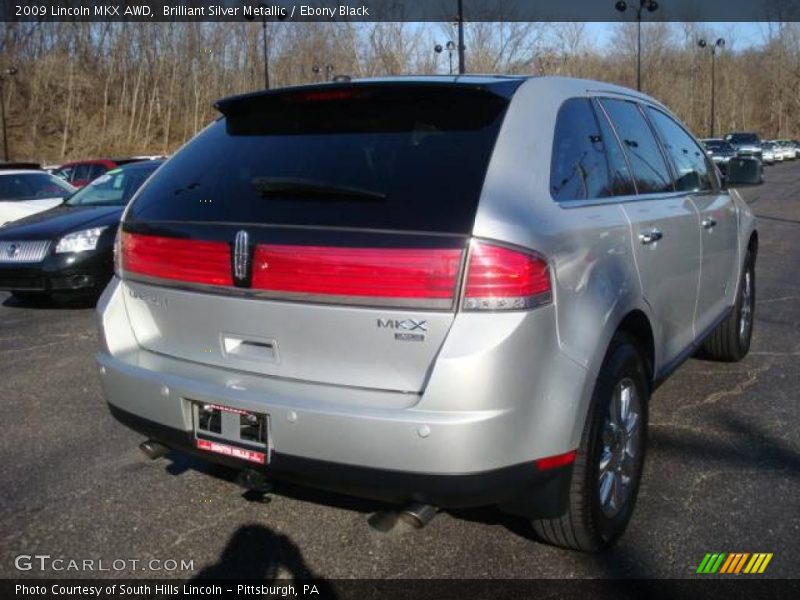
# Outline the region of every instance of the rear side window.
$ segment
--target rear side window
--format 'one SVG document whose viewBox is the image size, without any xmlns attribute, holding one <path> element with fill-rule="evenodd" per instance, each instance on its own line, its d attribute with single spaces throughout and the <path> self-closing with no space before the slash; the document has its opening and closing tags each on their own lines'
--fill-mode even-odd
<svg viewBox="0 0 800 600">
<path fill-rule="evenodd" d="M 74 167 L 74 170 L 72 176 L 72 181 L 81 181 L 90 179 L 90 177 L 92 166 L 89 164 L 82 164 Z"/>
<path fill-rule="evenodd" d="M 98 177 L 107 171 L 107 169 L 104 165 L 97 163 L 99 164 L 92 164 L 89 169 L 88 176 L 89 179 L 94 179 Z"/>
<path fill-rule="evenodd" d="M 551 165 L 550 185 L 552 197 L 557 201 L 579 200 L 605 197 L 613 195 L 605 145 L 606 141 L 601 133 L 591 102 L 585 98 L 573 98 L 565 102 L 560 108 L 556 122 Z"/>
<path fill-rule="evenodd" d="M 695 191 L 710 190 L 715 187 L 712 178 L 712 172 L 708 164 L 705 152 L 683 128 L 671 118 L 659 110 L 648 106 L 647 111 L 658 132 L 664 148 L 673 164 L 676 179 L 675 184 L 677 191 Z"/>
<path fill-rule="evenodd" d="M 578 200 L 600 198 L 634 193 L 632 179 L 623 154 L 615 135 L 605 118 L 597 114 L 592 101 L 586 98 L 573 98 L 565 102 L 559 110 L 555 129 L 550 178 L 551 194 L 556 201 Z"/>
<path fill-rule="evenodd" d="M 636 104 L 628 101 L 612 99 L 602 99 L 601 103 L 614 126 L 623 146 L 634 176 L 638 193 L 643 194 L 673 191 L 672 179 L 661 151 L 650 127 Z"/>
<path fill-rule="evenodd" d="M 251 96 L 220 104 L 226 116 L 214 123 L 165 163 L 132 205 L 127 217 L 131 221 L 172 221 L 225 222 L 468 233 L 472 228 L 484 179 L 508 100 L 487 90 L 463 86 L 407 85 L 340 88 Z"/>
</svg>

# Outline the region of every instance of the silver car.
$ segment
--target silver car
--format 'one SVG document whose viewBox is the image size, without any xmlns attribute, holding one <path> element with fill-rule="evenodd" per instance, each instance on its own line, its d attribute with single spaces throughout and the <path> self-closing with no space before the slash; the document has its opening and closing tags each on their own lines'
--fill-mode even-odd
<svg viewBox="0 0 800 600">
<path fill-rule="evenodd" d="M 646 452 L 648 403 L 654 388 L 697 350 L 721 361 L 738 361 L 748 353 L 753 322 L 757 237 L 752 213 L 737 193 L 723 188 L 705 150 L 667 108 L 646 95 L 601 82 L 554 77 L 464 77 L 378 79 L 283 89 L 224 99 L 216 104 L 222 115 L 163 165 L 130 203 L 118 235 L 116 275 L 98 305 L 102 345 L 97 355 L 105 397 L 115 418 L 151 439 L 143 447 L 152 458 L 176 448 L 261 476 L 428 508 L 493 505 L 532 521 L 539 538 L 557 545 L 596 552 L 620 536 L 632 515 Z M 734 159 L 729 168 L 728 183 L 754 176 L 761 161 Z"/>
</svg>

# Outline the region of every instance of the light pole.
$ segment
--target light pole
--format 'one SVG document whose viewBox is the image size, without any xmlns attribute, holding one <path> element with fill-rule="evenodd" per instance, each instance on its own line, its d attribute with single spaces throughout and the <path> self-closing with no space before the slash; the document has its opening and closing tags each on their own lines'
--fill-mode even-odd
<svg viewBox="0 0 800 600">
<path fill-rule="evenodd" d="M 630 7 L 636 12 L 637 26 L 637 90 L 641 91 L 641 32 L 642 14 L 644 10 L 652 13 L 659 9 L 659 4 L 654 0 L 639 0 L 639 6 L 637 7 L 634 5 L 629 6 L 627 2 L 623 0 L 619 0 L 615 5 L 616 10 L 620 12 L 624 12 Z"/>
<path fill-rule="evenodd" d="M 17 74 L 18 70 L 14 65 L 5 69 L 0 76 L 0 118 L 2 121 L 4 159 L 7 163 L 10 159 L 8 140 L 6 119 L 5 110 L 5 94 L 4 90 L 5 76 L 13 77 Z"/>
<path fill-rule="evenodd" d="M 452 75 L 453 73 L 453 52 L 456 48 L 456 44 L 452 41 L 448 41 L 445 46 L 448 52 L 449 58 L 449 74 Z M 441 44 L 435 44 L 434 50 L 437 54 L 441 54 L 444 49 Z"/>
<path fill-rule="evenodd" d="M 270 90 L 269 60 L 269 51 L 267 29 L 267 17 L 270 7 L 266 4 L 260 2 L 257 6 L 261 8 L 261 14 L 263 41 L 264 84 L 264 90 Z M 276 18 L 282 22 L 286 17 L 284 14 L 278 14 Z M 245 16 L 245 19 L 252 21 L 255 17 L 251 14 Z"/>
<path fill-rule="evenodd" d="M 725 44 L 725 40 L 723 38 L 719 38 L 712 44 L 708 44 L 705 39 L 700 39 L 698 42 L 698 46 L 703 49 L 708 48 L 711 53 L 711 88 L 710 111 L 709 137 L 714 137 L 715 127 L 715 59 L 718 47 L 721 50 Z"/>
<path fill-rule="evenodd" d="M 464 74 L 466 69 L 465 58 L 464 29 L 463 0 L 458 0 L 458 12 L 457 16 L 458 34 L 458 60 L 459 58 L 458 70 L 459 74 Z"/>
<path fill-rule="evenodd" d="M 329 64 L 324 67 L 325 75 L 325 81 L 327 82 L 333 80 L 333 73 L 335 69 L 334 65 Z M 322 69 L 320 66 L 315 64 L 312 68 L 312 72 L 318 76 Z"/>
</svg>

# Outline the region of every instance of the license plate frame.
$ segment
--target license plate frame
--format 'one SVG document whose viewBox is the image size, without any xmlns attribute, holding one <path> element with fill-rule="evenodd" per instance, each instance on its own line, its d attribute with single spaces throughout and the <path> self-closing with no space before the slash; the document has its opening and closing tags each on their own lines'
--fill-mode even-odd
<svg viewBox="0 0 800 600">
<path fill-rule="evenodd" d="M 269 414 L 234 408 L 211 402 L 205 402 L 192 400 L 191 405 L 194 445 L 199 450 L 234 458 L 256 464 L 265 465 L 269 463 L 271 452 L 271 437 L 269 433 Z"/>
</svg>

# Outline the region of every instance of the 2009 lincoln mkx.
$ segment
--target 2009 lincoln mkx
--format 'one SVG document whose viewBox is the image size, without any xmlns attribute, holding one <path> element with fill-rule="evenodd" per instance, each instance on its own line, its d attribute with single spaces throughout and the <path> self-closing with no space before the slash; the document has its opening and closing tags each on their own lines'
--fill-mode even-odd
<svg viewBox="0 0 800 600">
<path fill-rule="evenodd" d="M 116 274 L 98 305 L 102 347 L 97 355 L 105 395 L 114 417 L 149 438 L 151 456 L 171 447 L 272 478 L 388 501 L 446 508 L 492 505 L 531 520 L 541 540 L 579 550 L 599 551 L 621 535 L 631 516 L 642 476 L 650 397 L 655 387 L 698 349 L 714 360 L 738 361 L 747 354 L 752 333 L 758 241 L 753 215 L 732 185 L 759 179 L 751 158 L 734 159 L 723 181 L 698 142 L 664 105 L 640 93 L 601 82 L 549 77 L 518 78 L 465 76 L 379 79 L 290 88 L 223 99 L 216 104 L 221 116 L 165 163 L 132 199 L 117 235 Z M 375 322 L 426 323 L 425 335 L 395 334 Z"/>
</svg>

